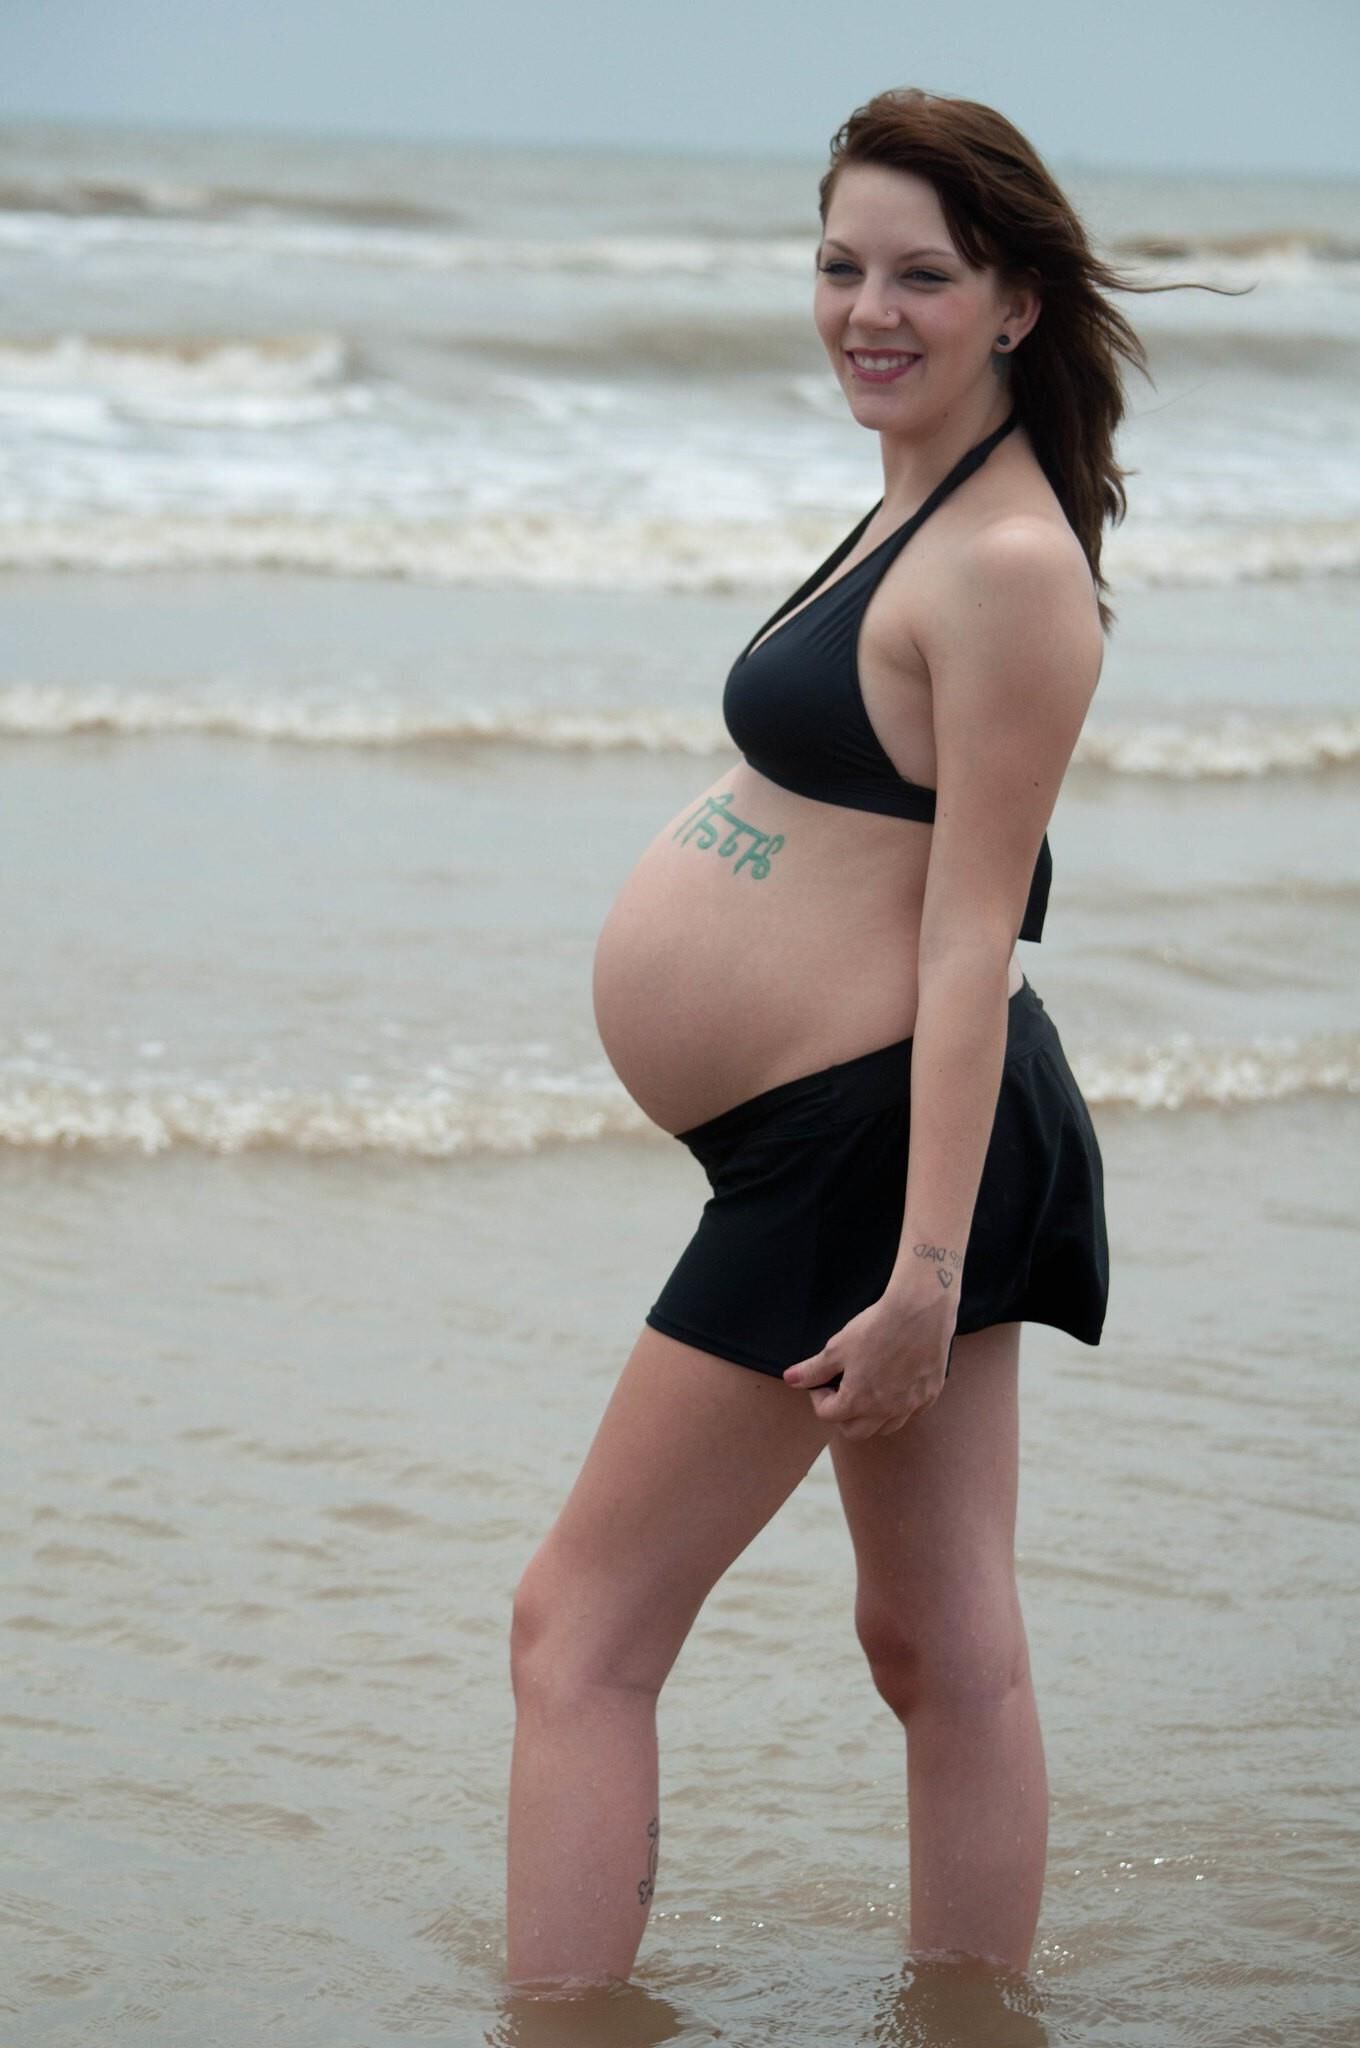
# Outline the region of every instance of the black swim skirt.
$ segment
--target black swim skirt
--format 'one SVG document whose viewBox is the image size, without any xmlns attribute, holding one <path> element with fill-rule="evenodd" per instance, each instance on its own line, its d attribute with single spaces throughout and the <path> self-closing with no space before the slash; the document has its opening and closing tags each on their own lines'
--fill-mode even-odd
<svg viewBox="0 0 1360 2048">
<path fill-rule="evenodd" d="M 815 1353 L 856 1314 L 881 1297 L 898 1256 L 906 1195 L 912 1042 L 909 1038 L 764 1091 L 678 1136 L 702 1165 L 712 1190 L 696 1231 L 645 1319 L 659 1332 L 726 1360 L 773 1376 Z M 1102 1158 L 1089 1112 L 1042 999 L 1027 981 L 1009 998 L 1007 1042 L 996 1111 L 965 1253 L 956 1335 L 1012 1320 L 1046 1322 L 1093 1346 L 1100 1342 L 1109 1288 Z"/>
</svg>

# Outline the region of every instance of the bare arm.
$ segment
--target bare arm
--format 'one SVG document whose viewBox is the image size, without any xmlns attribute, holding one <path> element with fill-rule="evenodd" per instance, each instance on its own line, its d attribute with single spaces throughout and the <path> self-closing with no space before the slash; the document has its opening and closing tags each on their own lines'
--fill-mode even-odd
<svg viewBox="0 0 1360 2048">
<path fill-rule="evenodd" d="M 923 648 L 931 674 L 938 794 L 920 932 L 918 1004 L 912 1052 L 910 1152 L 903 1234 L 888 1293 L 919 1302 L 923 1291 L 957 1297 L 966 1245 L 998 1097 L 1007 1031 L 1007 974 L 1039 850 L 1099 675 L 1104 646 L 1084 562 L 1060 536 L 1039 521 L 1015 518 L 984 527 L 958 564 L 955 598 L 939 605 L 934 644 Z"/>
<path fill-rule="evenodd" d="M 786 1383 L 809 1390 L 816 1415 L 856 1439 L 897 1429 L 939 1393 L 957 1315 L 966 1246 L 996 1108 L 1007 1033 L 1007 977 L 1038 852 L 1098 677 L 1104 650 L 1086 562 L 1051 526 L 1015 517 L 984 528 L 956 563 L 951 584 L 933 604 L 930 642 L 918 641 L 931 673 L 937 796 L 919 944 L 919 993 L 912 1052 L 909 1158 L 903 1230 L 885 1293 L 829 1339 L 820 1354 L 787 1370 Z"/>
</svg>

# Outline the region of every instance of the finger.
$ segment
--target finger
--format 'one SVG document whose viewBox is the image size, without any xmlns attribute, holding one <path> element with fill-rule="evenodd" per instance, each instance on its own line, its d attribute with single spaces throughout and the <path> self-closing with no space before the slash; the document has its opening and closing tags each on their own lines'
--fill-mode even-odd
<svg viewBox="0 0 1360 2048">
<path fill-rule="evenodd" d="M 841 1378 L 840 1369 L 823 1352 L 788 1369 L 783 1376 L 786 1383 L 798 1389 L 810 1391 L 819 1387 L 830 1387 L 833 1392 L 839 1387 Z"/>
<path fill-rule="evenodd" d="M 858 1442 L 872 1436 L 887 1436 L 899 1433 L 913 1420 L 919 1409 L 912 1409 L 906 1415 L 884 1418 L 853 1416 L 840 1425 L 842 1436 Z"/>
<path fill-rule="evenodd" d="M 810 1390 L 810 1398 L 814 1413 L 819 1421 L 837 1424 L 845 1413 L 843 1390 L 838 1385 L 834 1388 L 821 1387 Z"/>
</svg>

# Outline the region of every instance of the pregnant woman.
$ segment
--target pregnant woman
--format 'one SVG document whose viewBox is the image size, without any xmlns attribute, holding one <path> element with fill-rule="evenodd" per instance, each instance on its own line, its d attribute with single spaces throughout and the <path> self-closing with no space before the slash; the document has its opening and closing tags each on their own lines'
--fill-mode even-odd
<svg viewBox="0 0 1360 2048">
<path fill-rule="evenodd" d="M 1071 207 L 1023 136 L 987 106 L 912 90 L 878 95 L 839 131 L 821 190 L 814 321 L 853 420 L 880 437 L 883 497 L 741 653 L 726 682 L 724 716 L 741 757 L 662 826 L 615 902 L 598 940 L 594 984 L 598 1030 L 615 1071 L 643 1111 L 696 1155 L 713 1190 L 694 1235 L 649 1311 L 567 1503 L 527 1568 L 516 1596 L 512 1656 L 517 1718 L 510 1796 L 508 1978 L 578 1984 L 628 1977 L 648 1918 L 659 1858 L 656 1697 L 709 1591 L 829 1446 L 858 1566 L 857 1628 L 876 1686 L 907 1732 L 911 1945 L 1028 1965 L 1044 1878 L 1048 1788 L 1014 1568 L 1020 1325 L 1039 1320 L 1098 1344 L 1108 1283 L 1101 1151 L 1052 1019 L 1023 972 L 1016 941 L 1040 939 L 1052 870 L 1046 828 L 1097 683 L 1110 622 L 1100 563 L 1102 525 L 1125 507 L 1111 440 L 1124 409 L 1116 355 L 1145 365 L 1140 341 L 1098 287 L 1133 289 L 1096 258 Z"/>
</svg>

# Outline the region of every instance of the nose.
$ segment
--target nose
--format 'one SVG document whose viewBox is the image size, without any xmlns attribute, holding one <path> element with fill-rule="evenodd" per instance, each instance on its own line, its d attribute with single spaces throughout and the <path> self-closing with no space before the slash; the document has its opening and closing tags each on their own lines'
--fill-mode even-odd
<svg viewBox="0 0 1360 2048">
<path fill-rule="evenodd" d="M 878 330 L 894 329 L 899 323 L 900 311 L 894 300 L 890 280 L 875 277 L 866 271 L 855 295 L 851 313 L 851 327 Z"/>
</svg>

